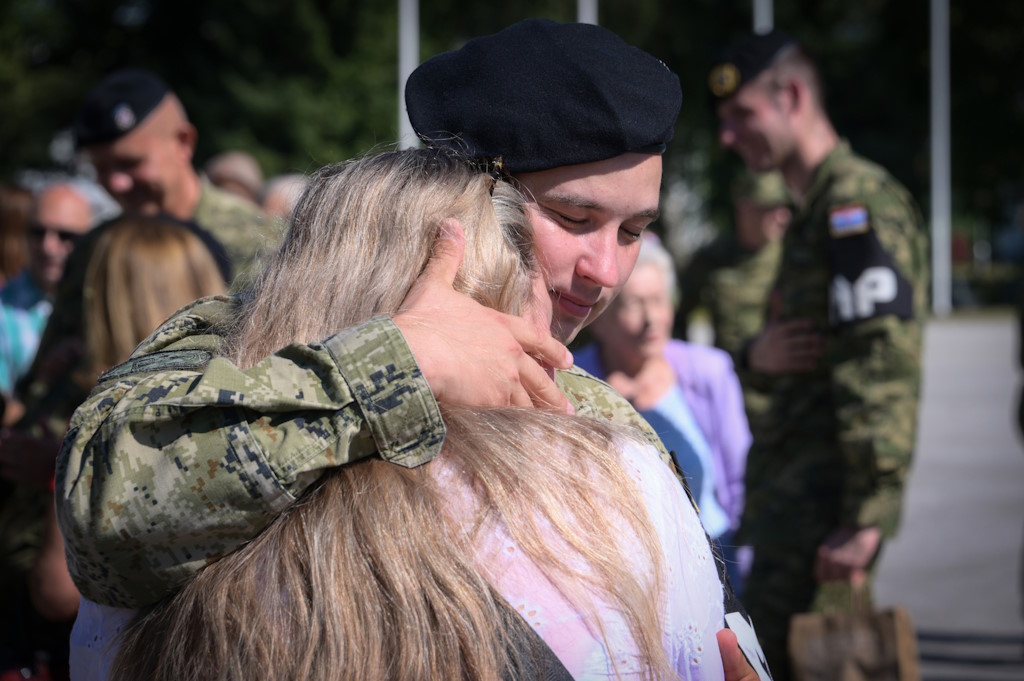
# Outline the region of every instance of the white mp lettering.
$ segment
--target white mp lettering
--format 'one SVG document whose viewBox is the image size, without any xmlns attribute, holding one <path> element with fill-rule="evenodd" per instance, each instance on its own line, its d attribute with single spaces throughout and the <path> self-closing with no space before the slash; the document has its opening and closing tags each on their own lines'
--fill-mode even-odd
<svg viewBox="0 0 1024 681">
<path fill-rule="evenodd" d="M 833 310 L 840 320 L 847 322 L 857 319 L 865 319 L 873 316 L 877 305 L 893 302 L 897 297 L 898 283 L 895 272 L 888 267 L 872 267 L 867 269 L 852 283 L 841 275 L 836 275 L 833 280 L 830 289 Z"/>
</svg>

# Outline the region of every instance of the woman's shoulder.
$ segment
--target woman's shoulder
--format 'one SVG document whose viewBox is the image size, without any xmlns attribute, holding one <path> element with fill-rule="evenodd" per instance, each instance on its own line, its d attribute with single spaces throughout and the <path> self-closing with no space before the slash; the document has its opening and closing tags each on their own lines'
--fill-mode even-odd
<svg viewBox="0 0 1024 681">
<path fill-rule="evenodd" d="M 673 338 L 667 345 L 665 353 L 666 357 L 678 371 L 680 367 L 685 367 L 687 374 L 691 376 L 708 376 L 715 377 L 725 374 L 733 373 L 734 369 L 731 357 L 727 352 L 716 347 L 687 342 Z"/>
</svg>

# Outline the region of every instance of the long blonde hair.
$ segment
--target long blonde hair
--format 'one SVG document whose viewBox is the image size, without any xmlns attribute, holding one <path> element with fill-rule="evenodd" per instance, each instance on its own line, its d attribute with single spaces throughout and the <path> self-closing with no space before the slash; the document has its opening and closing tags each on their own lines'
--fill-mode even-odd
<svg viewBox="0 0 1024 681">
<path fill-rule="evenodd" d="M 439 459 L 474 497 L 476 513 L 469 519 L 452 517 L 449 484 L 442 484 L 431 464 L 411 470 L 373 458 L 332 470 L 248 544 L 198 573 L 182 590 L 136 621 L 126 634 L 115 669 L 117 678 L 190 679 L 246 679 L 258 675 L 300 679 L 513 679 L 522 664 L 509 640 L 526 624 L 503 605 L 479 542 L 500 525 L 603 637 L 597 598 L 623 615 L 649 679 L 672 674 L 661 643 L 662 557 L 642 497 L 616 455 L 627 435 L 594 421 L 532 409 L 473 410 L 442 405 L 448 435 Z M 228 353 L 245 366 L 291 341 L 308 342 L 377 314 L 393 314 L 425 264 L 442 219 L 456 216 L 466 228 L 467 251 L 457 285 L 496 309 L 515 313 L 529 298 L 534 267 L 522 197 L 507 183 L 496 183 L 447 151 L 423 150 L 386 153 L 320 171 L 301 201 L 285 243 L 259 279 L 231 335 Z M 613 660 L 625 652 L 609 649 Z"/>
<path fill-rule="evenodd" d="M 91 382 L 103 371 L 127 359 L 136 346 L 179 308 L 201 297 L 225 292 L 226 288 L 213 256 L 199 238 L 183 225 L 158 217 L 128 216 L 107 227 L 97 240 L 87 267 L 84 288 L 84 332 Z"/>
<path fill-rule="evenodd" d="M 491 178 L 473 170 L 452 153 L 432 151 L 392 152 L 323 168 L 312 178 L 298 205 L 285 240 L 258 278 L 229 337 L 229 355 L 239 366 L 248 367 L 289 343 L 310 343 L 378 315 L 396 312 L 427 261 L 444 218 L 459 218 L 466 232 L 466 253 L 455 286 L 489 305 L 516 315 L 529 294 L 529 278 L 534 267 L 529 232 L 524 228 L 525 214 L 519 195 L 508 183 L 497 183 L 490 198 Z M 507 273 L 508 278 L 484 277 L 489 271 Z"/>
</svg>

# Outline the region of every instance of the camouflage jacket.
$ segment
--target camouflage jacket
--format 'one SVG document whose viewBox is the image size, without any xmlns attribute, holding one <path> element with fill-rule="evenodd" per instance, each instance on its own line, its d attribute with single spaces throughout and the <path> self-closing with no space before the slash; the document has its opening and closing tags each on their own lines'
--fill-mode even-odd
<svg viewBox="0 0 1024 681">
<path fill-rule="evenodd" d="M 72 419 L 58 462 L 56 493 L 70 570 L 83 596 L 100 603 L 126 607 L 144 606 L 172 592 L 199 568 L 240 546 L 295 500 L 327 469 L 378 453 L 387 460 L 411 467 L 425 462 L 438 453 L 446 433 L 439 409 L 401 333 L 389 318 L 379 317 L 315 344 L 288 346 L 245 371 L 220 356 L 224 340 L 217 332 L 237 310 L 237 298 L 220 296 L 199 301 L 181 311 L 143 342 L 128 361 L 106 373 Z M 604 383 L 576 369 L 559 374 L 558 382 L 580 413 L 640 428 L 668 461 L 658 438 L 629 404 Z"/>
<path fill-rule="evenodd" d="M 242 290 L 248 286 L 259 271 L 261 258 L 275 250 L 281 241 L 283 224 L 268 217 L 255 205 L 241 198 L 219 189 L 203 178 L 199 200 L 192 219 L 213 235 L 224 247 L 234 270 L 234 277 L 231 288 L 236 291 Z"/>
<path fill-rule="evenodd" d="M 722 234 L 696 252 L 679 276 L 680 301 L 678 306 L 674 336 L 686 338 L 687 319 L 695 308 L 703 305 L 710 313 L 714 334 L 714 344 L 732 355 L 735 362 L 739 352 L 748 339 L 760 332 L 763 324 L 767 296 L 775 278 L 781 253 L 781 241 L 773 241 L 757 251 L 742 249 L 733 234 Z"/>
<path fill-rule="evenodd" d="M 844 141 L 818 167 L 804 202 L 784 236 L 781 262 L 769 305 L 775 319 L 810 318 L 825 338 L 824 352 L 816 371 L 779 377 L 771 381 L 771 427 L 760 433 L 748 456 L 746 506 L 741 533 L 746 541 L 817 541 L 839 527 L 879 526 L 887 537 L 893 534 L 898 523 L 903 488 L 915 442 L 921 363 L 922 323 L 926 313 L 928 277 L 926 240 L 919 211 L 910 194 L 883 169 L 852 153 Z"/>
</svg>

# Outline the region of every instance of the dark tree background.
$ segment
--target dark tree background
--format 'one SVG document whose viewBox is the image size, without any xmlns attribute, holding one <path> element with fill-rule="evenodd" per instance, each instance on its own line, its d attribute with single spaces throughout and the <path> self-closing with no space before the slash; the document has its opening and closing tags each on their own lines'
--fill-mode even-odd
<svg viewBox="0 0 1024 681">
<path fill-rule="evenodd" d="M 253 152 L 268 174 L 312 169 L 396 140 L 398 0 L 38 0 L 4 0 L 0 12 L 0 178 L 26 168 L 45 169 L 53 165 L 50 149 L 55 133 L 68 126 L 81 95 L 102 75 L 119 66 L 141 65 L 161 73 L 179 93 L 200 132 L 197 164 L 220 150 L 239 147 Z M 827 102 L 838 128 L 861 153 L 884 164 L 912 190 L 927 213 L 929 173 L 929 49 L 927 0 L 780 0 L 775 3 L 775 23 L 800 38 L 819 59 L 827 81 Z M 1014 206 L 1024 198 L 1021 134 L 1024 110 L 1024 3 L 951 0 L 952 96 L 954 210 L 960 219 L 996 226 L 1007 222 Z M 604 1 L 599 22 L 662 59 L 681 76 L 685 100 L 676 135 L 666 157 L 669 177 L 683 177 L 705 201 L 704 211 L 716 224 L 728 224 L 727 186 L 738 161 L 718 148 L 713 118 L 704 94 L 706 72 L 723 46 L 751 25 L 751 0 L 634 0 L 628 3 Z M 426 57 L 531 15 L 572 22 L 576 11 L 575 0 L 529 0 L 513 3 L 434 0 L 421 3 L 421 52 Z"/>
</svg>

